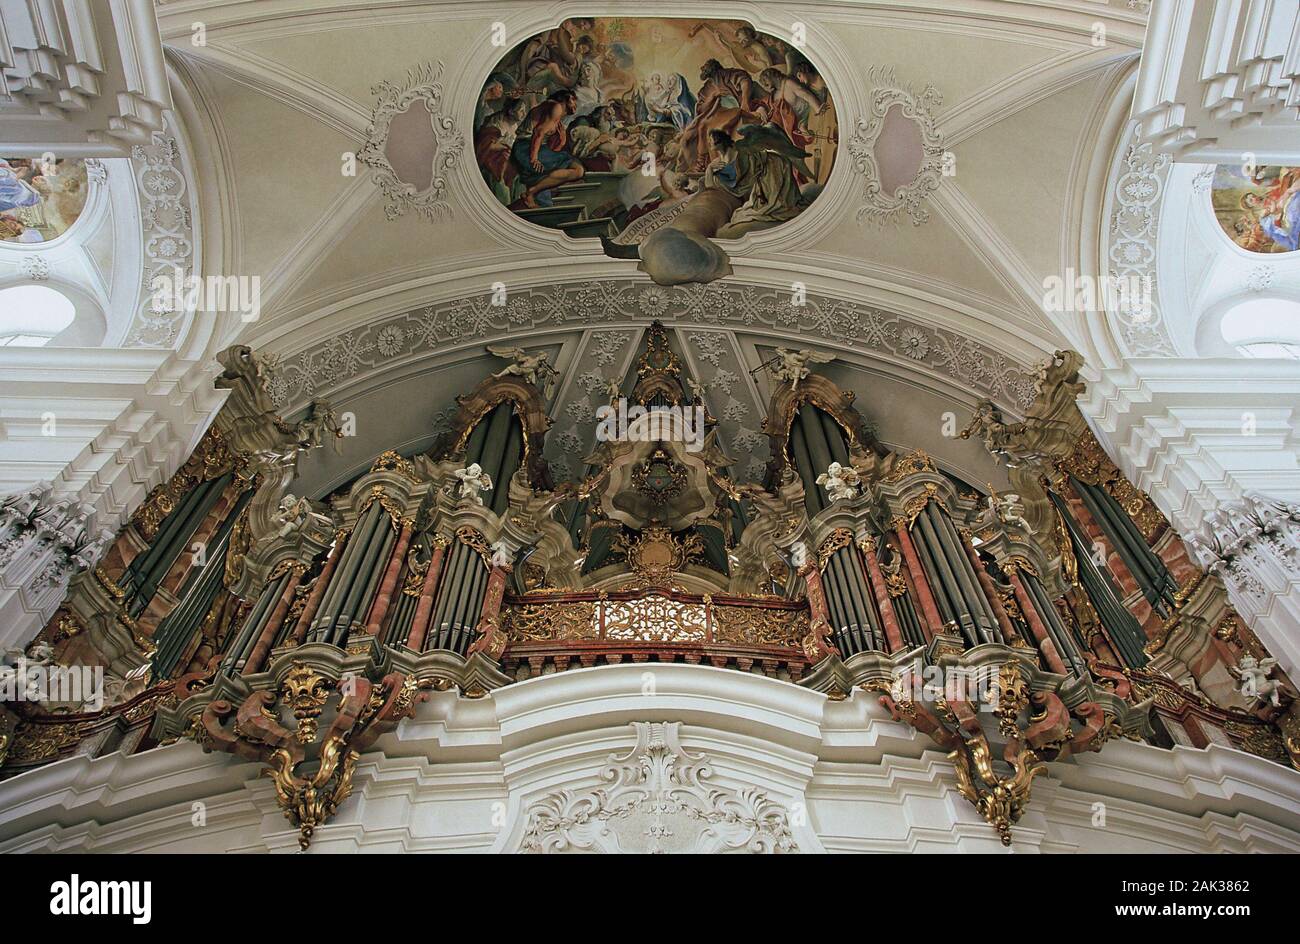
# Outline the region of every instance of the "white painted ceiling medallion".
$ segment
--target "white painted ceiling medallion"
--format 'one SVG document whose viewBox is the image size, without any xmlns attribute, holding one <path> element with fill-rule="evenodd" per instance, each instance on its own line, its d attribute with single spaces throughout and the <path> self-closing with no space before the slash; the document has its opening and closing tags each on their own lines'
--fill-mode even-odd
<svg viewBox="0 0 1300 944">
<path fill-rule="evenodd" d="M 936 124 L 936 110 L 942 103 L 942 95 L 930 84 L 919 92 L 895 80 L 892 69 L 874 68 L 867 73 L 867 81 L 872 87 L 867 115 L 859 119 L 847 146 L 855 168 L 865 179 L 863 194 L 865 205 L 858 210 L 858 220 L 869 220 L 879 225 L 895 222 L 906 216 L 916 225 L 926 222 L 930 214 L 921 204 L 937 187 L 943 173 L 944 149 Z"/>
<path fill-rule="evenodd" d="M 431 220 L 444 219 L 452 214 L 446 199 L 448 187 L 446 173 L 457 165 L 464 147 L 464 138 L 450 114 L 444 113 L 444 88 L 441 82 L 443 64 L 439 62 L 411 69 L 402 85 L 384 80 L 372 89 L 379 99 L 367 131 L 367 141 L 356 157 L 374 170 L 374 180 L 389 202 L 384 211 L 389 220 L 396 219 L 410 209 Z"/>
<path fill-rule="evenodd" d="M 612 755 L 599 775 L 608 786 L 585 791 L 559 790 L 546 796 L 529 806 L 521 851 L 539 853 L 585 852 L 633 854 L 786 853 L 799 852 L 784 807 L 758 788 L 726 789 L 713 781 L 713 771 L 705 755 L 689 754 L 679 742 L 680 723 L 633 722 L 638 740 L 628 755 Z"/>
</svg>

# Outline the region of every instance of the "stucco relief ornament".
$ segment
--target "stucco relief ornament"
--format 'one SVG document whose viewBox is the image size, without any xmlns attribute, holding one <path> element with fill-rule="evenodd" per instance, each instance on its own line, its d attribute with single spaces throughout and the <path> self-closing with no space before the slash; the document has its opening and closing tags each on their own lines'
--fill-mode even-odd
<svg viewBox="0 0 1300 944">
<path fill-rule="evenodd" d="M 23 274 L 33 282 L 40 282 L 48 280 L 51 271 L 48 261 L 39 256 L 30 256 L 23 259 L 22 266 Z"/>
<path fill-rule="evenodd" d="M 402 84 L 382 81 L 371 89 L 379 98 L 366 133 L 366 143 L 357 153 L 358 160 L 374 170 L 374 180 L 389 202 L 384 213 L 389 220 L 397 219 L 410 208 L 431 221 L 449 218 L 453 210 L 446 201 L 448 189 L 447 173 L 457 165 L 464 148 L 464 138 L 451 115 L 444 113 L 444 88 L 441 82 L 443 63 L 418 66 L 411 70 Z M 388 160 L 388 144 L 394 121 L 413 108 L 422 108 L 428 113 L 429 123 L 426 141 L 403 140 L 404 149 L 423 147 L 427 151 L 430 167 L 428 184 L 420 188 L 403 180 Z M 408 123 L 403 129 L 403 134 L 415 134 Z"/>
<path fill-rule="evenodd" d="M 702 854 L 739 851 L 767 854 L 799 852 L 784 807 L 758 788 L 726 789 L 712 781 L 713 772 L 705 755 L 686 752 L 679 740 L 680 723 L 633 722 L 638 742 L 627 755 L 612 754 L 599 776 L 608 786 L 582 792 L 559 790 L 529 805 L 521 851 L 539 853 L 573 852 Z"/>
<path fill-rule="evenodd" d="M 895 80 L 893 69 L 872 68 L 868 73 L 867 80 L 872 87 L 867 116 L 858 119 L 855 133 L 849 138 L 848 149 L 855 168 L 865 179 L 863 197 L 865 204 L 857 213 L 858 220 L 868 220 L 879 225 L 896 222 L 906 216 L 917 226 L 929 220 L 929 213 L 921 204 L 936 189 L 943 174 L 944 148 L 937 127 L 936 109 L 942 104 L 942 95 L 931 84 L 918 91 Z M 895 108 L 901 117 L 914 123 L 919 132 L 922 151 L 911 181 L 897 188 L 885 189 L 876 150 L 887 124 L 886 117 Z"/>
<path fill-rule="evenodd" d="M 145 263 L 138 310 L 126 341 L 127 346 L 150 347 L 166 347 L 174 341 L 186 312 L 159 305 L 159 294 L 154 291 L 155 280 L 164 277 L 174 280 L 178 274 L 186 276 L 194 274 L 193 222 L 188 185 L 177 140 L 163 133 L 155 133 L 149 145 L 132 147 L 132 162 L 142 209 L 141 217 Z"/>
<path fill-rule="evenodd" d="M 1140 144 L 1140 125 L 1135 124 L 1131 130 L 1127 147 L 1115 180 L 1109 229 L 1109 275 L 1119 284 L 1140 284 L 1147 287 L 1148 297 L 1143 305 L 1127 310 L 1119 309 L 1111 312 L 1125 343 L 1133 354 L 1171 355 L 1175 352 L 1161 318 L 1156 273 L 1156 253 L 1160 204 L 1171 162 L 1169 155 L 1155 152 L 1150 144 Z"/>
<path fill-rule="evenodd" d="M 511 322 L 506 307 L 492 305 L 491 292 L 451 299 L 401 313 L 315 342 L 310 348 L 285 356 L 272 383 L 276 405 L 290 411 L 350 380 L 384 368 L 391 356 L 414 357 L 485 342 L 509 351 L 539 328 L 577 330 L 594 320 L 620 319 L 644 325 L 647 316 L 642 301 L 648 292 L 659 292 L 668 314 L 689 312 L 700 299 L 681 287 L 645 289 L 644 280 L 618 279 L 524 288 L 510 294 L 528 298 L 530 321 L 523 325 Z M 985 396 L 1023 409 L 1033 402 L 1033 371 L 1004 353 L 941 327 L 913 325 L 905 316 L 811 293 L 802 307 L 789 305 L 789 286 L 764 288 L 717 283 L 693 287 L 709 294 L 726 328 L 762 326 L 779 336 L 826 341 L 892 357 L 904 357 Z M 390 325 L 402 328 L 401 338 L 392 333 L 382 347 L 377 335 Z M 922 347 L 910 342 L 911 328 L 926 342 Z M 592 394 L 593 387 L 574 384 L 572 390 Z M 582 440 L 575 432 L 573 453 L 581 452 Z"/>
</svg>

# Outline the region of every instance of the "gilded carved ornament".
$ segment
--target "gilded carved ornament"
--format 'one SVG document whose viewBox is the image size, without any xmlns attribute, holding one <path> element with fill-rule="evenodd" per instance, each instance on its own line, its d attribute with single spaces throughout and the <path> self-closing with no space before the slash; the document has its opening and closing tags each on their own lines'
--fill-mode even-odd
<svg viewBox="0 0 1300 944">
<path fill-rule="evenodd" d="M 485 537 L 475 528 L 468 526 L 462 526 L 456 530 L 456 539 L 476 552 L 481 559 L 485 567 L 492 570 L 492 551 Z"/>
<path fill-rule="evenodd" d="M 824 571 L 831 557 L 839 550 L 852 544 L 852 532 L 846 528 L 837 528 L 819 546 L 817 554 L 819 571 Z"/>
<path fill-rule="evenodd" d="M 362 675 L 349 676 L 344 683 L 337 683 L 303 661 L 295 661 L 279 687 L 271 690 L 255 690 L 237 707 L 226 699 L 209 700 L 183 731 L 206 751 L 219 750 L 265 764 L 263 774 L 273 780 L 277 802 L 289 823 L 299 830 L 299 846 L 306 850 L 316 829 L 326 822 L 351 793 L 356 760 L 375 740 L 411 714 L 433 684 L 393 671 L 376 682 Z M 336 702 L 328 728 L 321 734 L 318 723 L 330 701 Z M 282 723 L 282 714 L 291 715 L 296 722 L 293 731 Z"/>
<path fill-rule="evenodd" d="M 860 686 L 880 694 L 879 701 L 896 719 L 910 725 L 947 751 L 956 773 L 959 791 L 997 831 L 1004 846 L 1012 843 L 1011 827 L 1020 819 L 1030 801 L 1033 778 L 1047 772 L 1047 762 L 1064 758 L 1067 754 L 1100 750 L 1107 741 L 1144 725 L 1145 705 L 1131 710 L 1113 694 L 1085 681 L 1090 696 L 1068 708 L 1056 692 L 1055 677 L 1027 669 L 1015 658 L 1000 664 L 990 686 L 971 701 L 958 685 L 926 704 L 915 700 L 904 679 L 871 679 Z M 991 744 L 981 725 L 981 717 L 991 716 L 996 721 L 998 733 L 1005 742 L 1000 759 L 995 761 Z M 960 667 L 958 663 L 945 663 L 951 672 Z"/>
<path fill-rule="evenodd" d="M 370 472 L 393 471 L 403 476 L 413 483 L 418 484 L 420 480 L 411 461 L 403 457 L 399 453 L 389 450 L 377 457 L 371 467 Z"/>
<path fill-rule="evenodd" d="M 1069 475 L 1087 484 L 1101 487 L 1122 506 L 1148 543 L 1152 543 L 1166 527 L 1166 521 L 1149 497 L 1130 482 L 1122 474 L 1102 448 L 1092 432 L 1085 427 L 1068 454 L 1056 462 L 1056 470 L 1063 475 Z"/>
<path fill-rule="evenodd" d="M 405 515 L 401 506 L 388 492 L 383 484 L 373 484 L 369 493 L 358 508 L 358 514 L 362 513 L 371 505 L 378 502 L 388 516 L 390 526 L 395 530 L 400 530 L 402 526 L 413 527 L 414 523 L 413 519 Z"/>
</svg>

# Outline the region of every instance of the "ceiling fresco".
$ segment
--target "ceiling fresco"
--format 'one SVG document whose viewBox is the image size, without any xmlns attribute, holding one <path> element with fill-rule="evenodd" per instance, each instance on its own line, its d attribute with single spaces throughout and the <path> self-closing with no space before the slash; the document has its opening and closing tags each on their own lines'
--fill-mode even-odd
<svg viewBox="0 0 1300 944">
<path fill-rule="evenodd" d="M 731 272 L 724 253 L 707 240 L 736 238 L 793 220 L 815 200 L 831 174 L 839 132 L 834 104 L 818 69 L 795 47 L 739 21 L 622 17 L 569 19 L 516 45 L 501 59 L 482 87 L 475 114 L 474 151 L 483 179 L 497 199 L 520 218 L 576 238 L 600 238 L 610 256 L 642 259 L 643 267 L 660 284 L 711 280 Z"/>
<path fill-rule="evenodd" d="M 24 243 L 42 243 L 57 238 L 74 224 L 85 206 L 88 186 L 86 166 L 83 161 L 44 160 L 28 158 L 0 158 L 0 241 Z"/>
<path fill-rule="evenodd" d="M 1260 253 L 1278 253 L 1295 251 L 1300 245 L 1300 167 L 1219 165 L 1215 170 L 1211 191 L 1212 206 L 1219 224 L 1232 241 L 1248 251 Z"/>
</svg>

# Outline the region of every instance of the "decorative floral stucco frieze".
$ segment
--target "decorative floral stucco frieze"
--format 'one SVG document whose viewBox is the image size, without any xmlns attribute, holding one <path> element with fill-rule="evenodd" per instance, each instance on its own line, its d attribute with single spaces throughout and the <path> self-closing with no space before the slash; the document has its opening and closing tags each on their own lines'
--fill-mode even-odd
<svg viewBox="0 0 1300 944">
<path fill-rule="evenodd" d="M 170 120 L 163 133 L 155 133 L 149 145 L 132 147 L 132 161 L 141 207 L 144 261 L 139 305 L 135 319 L 127 335 L 126 345 L 133 347 L 169 347 L 176 341 L 185 312 L 166 304 L 165 293 L 156 293 L 151 289 L 157 276 L 173 278 L 178 270 L 186 276 L 193 275 L 194 255 L 193 221 L 189 198 L 189 191 L 176 138 L 172 136 Z"/>
<path fill-rule="evenodd" d="M 919 368 L 926 368 L 973 392 L 1018 409 L 1033 400 L 1034 369 L 1010 359 L 1006 354 L 946 329 L 912 322 L 904 317 L 850 301 L 808 295 L 805 304 L 792 306 L 788 289 L 766 288 L 731 283 L 662 287 L 631 278 L 521 289 L 511 293 L 508 305 L 493 304 L 492 293 L 459 298 L 356 327 L 299 352 L 283 356 L 269 388 L 278 409 L 295 408 L 387 363 L 415 358 L 461 345 L 477 345 L 542 328 L 551 329 L 607 323 L 646 323 L 656 318 L 673 324 L 705 324 L 738 329 L 755 328 L 912 362 Z"/>
<path fill-rule="evenodd" d="M 1140 126 L 1130 128 L 1129 141 L 1115 179 L 1109 227 L 1109 275 L 1120 285 L 1142 285 L 1151 303 L 1128 310 L 1117 309 L 1109 312 L 1127 348 L 1134 355 L 1175 355 L 1175 351 L 1162 318 L 1157 277 L 1157 254 L 1160 207 L 1171 163 L 1169 155 L 1155 152 L 1149 143 L 1139 144 Z"/>
<path fill-rule="evenodd" d="M 439 62 L 411 69 L 402 85 L 384 80 L 371 89 L 379 98 L 366 133 L 367 139 L 356 158 L 374 170 L 374 180 L 389 202 L 384 212 L 391 221 L 404 214 L 409 207 L 431 221 L 451 216 L 451 207 L 446 201 L 448 183 L 445 174 L 457 165 L 464 147 L 464 136 L 456 129 L 453 117 L 444 112 L 443 64 Z M 424 108 L 430 119 L 430 184 L 419 190 L 399 177 L 387 157 L 390 129 L 395 118 L 413 108 Z"/>
<path fill-rule="evenodd" d="M 858 211 L 858 219 L 881 224 L 896 222 L 906 214 L 916 226 L 929 220 L 929 213 L 921 204 L 937 187 L 943 171 L 944 150 L 937 126 L 936 110 L 942 103 L 942 96 L 931 84 L 918 91 L 896 81 L 892 69 L 872 68 L 867 75 L 867 83 L 872 86 L 867 114 L 857 120 L 855 133 L 849 139 L 848 148 L 854 167 L 865 179 L 863 194 L 864 205 Z M 917 172 L 911 182 L 890 192 L 883 187 L 875 149 L 885 125 L 886 114 L 897 107 L 903 117 L 914 122 L 920 134 L 922 154 Z"/>
<path fill-rule="evenodd" d="M 582 852 L 623 853 L 710 853 L 743 851 L 753 853 L 798 853 L 785 808 L 758 788 L 728 789 L 714 782 L 711 765 L 703 754 L 690 754 L 680 743 L 680 723 L 633 723 L 638 742 L 627 755 L 612 755 L 599 775 L 606 786 L 585 791 L 558 790 L 532 803 L 526 811 L 526 827 L 520 851 L 537 853 Z"/>
</svg>

